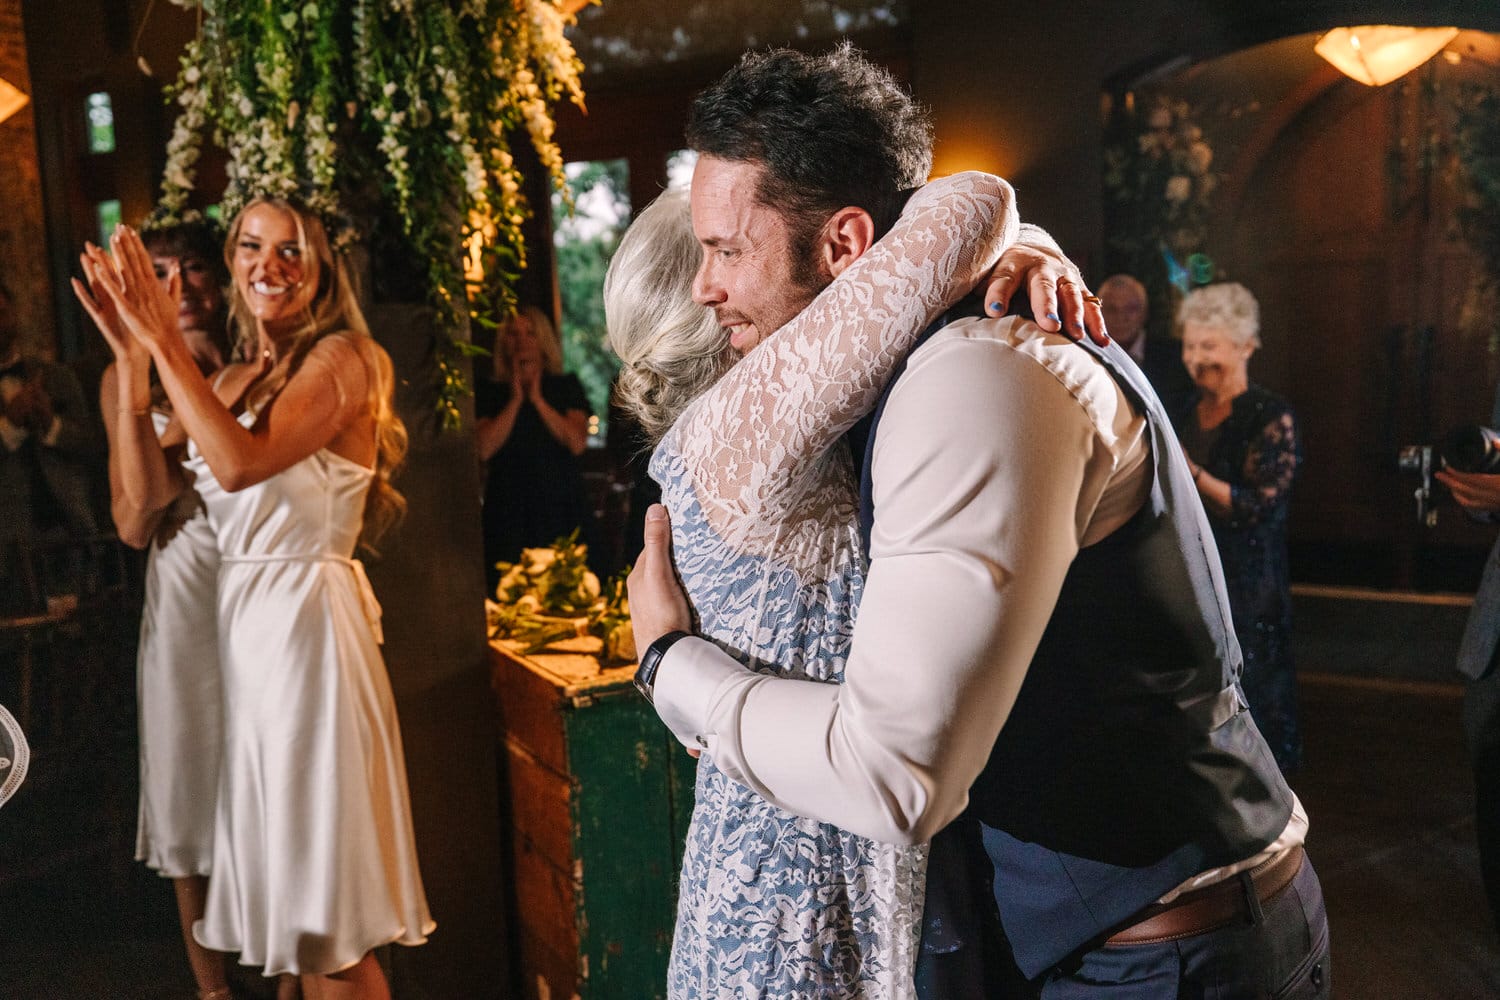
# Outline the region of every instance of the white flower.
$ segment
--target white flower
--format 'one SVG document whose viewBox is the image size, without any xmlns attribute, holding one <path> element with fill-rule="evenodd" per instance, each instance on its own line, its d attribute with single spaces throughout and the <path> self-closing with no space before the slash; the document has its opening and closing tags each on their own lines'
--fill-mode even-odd
<svg viewBox="0 0 1500 1000">
<path fill-rule="evenodd" d="M 527 574 L 538 574 L 548 569 L 555 561 L 558 554 L 554 548 L 524 548 L 521 554 L 521 562 L 525 567 Z"/>
<path fill-rule="evenodd" d="M 1213 155 L 1212 149 L 1205 142 L 1199 141 L 1192 144 L 1188 151 L 1188 159 L 1191 172 L 1196 175 L 1203 175 L 1212 163 Z"/>
<path fill-rule="evenodd" d="M 254 105 L 248 96 L 242 94 L 238 100 L 237 109 L 242 117 L 248 118 L 251 117 L 254 111 Z"/>
<path fill-rule="evenodd" d="M 397 84 L 393 81 L 391 81 L 386 83 L 382 89 L 383 95 L 388 98 L 393 96 L 397 90 Z"/>
</svg>

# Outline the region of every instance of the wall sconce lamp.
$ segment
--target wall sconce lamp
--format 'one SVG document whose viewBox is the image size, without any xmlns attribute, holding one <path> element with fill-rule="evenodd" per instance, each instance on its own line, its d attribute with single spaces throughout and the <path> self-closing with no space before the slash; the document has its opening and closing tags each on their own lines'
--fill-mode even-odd
<svg viewBox="0 0 1500 1000">
<path fill-rule="evenodd" d="M 1429 60 L 1458 34 L 1459 28 L 1419 28 L 1383 25 L 1334 28 L 1322 36 L 1315 45 L 1315 51 L 1332 65 L 1351 78 L 1369 86 L 1381 86 L 1402 76 Z"/>
<path fill-rule="evenodd" d="M 0 77 L 0 122 L 4 121 L 25 106 L 29 101 L 29 96 L 19 90 L 4 79 Z"/>
</svg>

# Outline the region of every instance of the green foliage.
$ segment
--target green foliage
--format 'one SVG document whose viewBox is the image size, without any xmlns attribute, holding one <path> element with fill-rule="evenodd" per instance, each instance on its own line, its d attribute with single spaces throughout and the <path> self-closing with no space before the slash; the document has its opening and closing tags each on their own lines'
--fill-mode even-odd
<svg viewBox="0 0 1500 1000">
<path fill-rule="evenodd" d="M 181 108 L 168 149 L 158 216 L 165 222 L 183 213 L 195 188 L 203 135 L 208 132 L 228 155 L 223 214 L 231 216 L 250 199 L 263 195 L 294 198 L 323 216 L 339 247 L 369 239 L 380 286 L 425 298 L 449 340 L 439 351 L 439 408 L 446 424 L 457 423 L 459 397 L 467 390 L 457 346 L 471 321 L 489 325 L 514 310 L 513 284 L 526 259 L 521 227 L 529 211 L 510 149 L 514 136 L 525 134 L 559 187 L 566 188 L 549 105 L 565 97 L 581 104 L 580 64 L 562 30 L 572 20 L 554 0 L 263 0 L 235 3 L 218 0 L 174 0 L 198 11 L 200 32 L 187 48 L 170 98 Z"/>
<path fill-rule="evenodd" d="M 1458 102 L 1455 126 L 1455 142 L 1461 174 L 1468 192 L 1468 202 L 1458 209 L 1458 220 L 1464 237 L 1481 259 L 1487 280 L 1491 285 L 1500 281 L 1500 92 L 1490 88 L 1475 87 L 1466 90 Z"/>
<path fill-rule="evenodd" d="M 577 529 L 568 536 L 556 540 L 551 547 L 523 549 L 517 563 L 502 563 L 494 601 L 486 607 L 490 636 L 517 641 L 528 655 L 558 641 L 577 637 L 581 629 L 603 641 L 602 658 L 607 661 L 628 661 L 634 657 L 625 582 L 628 569 L 601 585 L 598 577 L 587 568 L 587 547 L 579 542 Z"/>
<path fill-rule="evenodd" d="M 1458 321 L 1462 328 L 1484 337 L 1492 354 L 1500 351 L 1500 92 L 1492 86 L 1472 84 L 1462 87 L 1452 106 L 1452 147 L 1464 201 L 1456 210 L 1458 229 L 1477 259 L 1478 266 L 1466 292 Z"/>
</svg>

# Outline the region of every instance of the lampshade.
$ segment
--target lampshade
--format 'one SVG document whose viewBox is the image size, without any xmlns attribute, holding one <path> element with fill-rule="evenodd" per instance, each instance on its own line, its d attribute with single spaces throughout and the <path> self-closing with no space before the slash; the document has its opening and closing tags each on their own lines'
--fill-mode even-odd
<svg viewBox="0 0 1500 1000">
<path fill-rule="evenodd" d="M 4 79 L 0 77 L 0 123 L 5 120 L 25 106 L 29 101 L 29 96 L 19 90 Z"/>
<path fill-rule="evenodd" d="M 1349 77 L 1370 86 L 1380 86 L 1397 79 L 1426 62 L 1458 35 L 1458 28 L 1419 28 L 1383 25 L 1335 28 L 1323 35 L 1315 45 L 1315 52 Z"/>
</svg>

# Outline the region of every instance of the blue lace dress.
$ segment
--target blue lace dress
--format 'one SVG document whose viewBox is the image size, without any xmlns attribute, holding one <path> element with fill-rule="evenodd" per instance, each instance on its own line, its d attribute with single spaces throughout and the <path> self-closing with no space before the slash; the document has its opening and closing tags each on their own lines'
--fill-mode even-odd
<svg viewBox="0 0 1500 1000">
<path fill-rule="evenodd" d="M 1018 230 L 1008 186 L 986 175 L 962 174 L 932 183 L 915 196 L 895 228 L 793 321 L 767 339 L 686 410 L 659 444 L 650 465 L 672 519 L 675 560 L 705 635 L 755 670 L 830 683 L 842 681 L 865 574 L 856 521 L 857 477 L 842 435 L 867 411 L 919 332 L 982 276 Z M 720 772 L 706 754 L 698 764 L 694 812 L 687 838 L 668 984 L 672 998 L 895 998 L 910 996 L 925 882 L 926 848 L 886 845 L 786 811 Z"/>
</svg>

